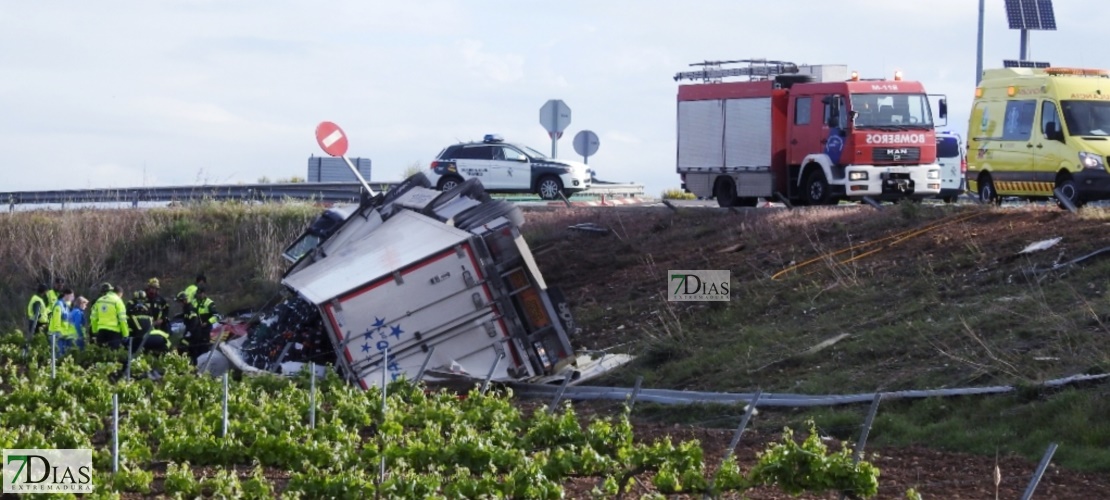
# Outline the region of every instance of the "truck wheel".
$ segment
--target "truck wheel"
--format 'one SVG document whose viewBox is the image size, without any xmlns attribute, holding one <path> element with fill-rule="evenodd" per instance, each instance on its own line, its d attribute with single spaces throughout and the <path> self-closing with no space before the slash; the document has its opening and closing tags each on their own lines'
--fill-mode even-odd
<svg viewBox="0 0 1110 500">
<path fill-rule="evenodd" d="M 725 178 L 716 183 L 714 195 L 720 207 L 731 207 L 735 205 L 737 199 L 735 191 L 735 187 L 731 179 Z"/>
<path fill-rule="evenodd" d="M 823 205 L 834 204 L 838 202 L 831 194 L 830 187 L 822 171 L 816 170 L 808 175 L 804 184 L 804 197 L 808 205 Z"/>
<path fill-rule="evenodd" d="M 1001 197 L 999 197 L 997 193 L 991 177 L 989 175 L 982 177 L 979 181 L 979 199 L 981 203 L 999 205 L 1001 204 Z"/>
<path fill-rule="evenodd" d="M 437 189 L 444 192 L 449 191 L 457 187 L 463 183 L 462 179 L 458 177 L 454 176 L 445 176 L 438 182 Z"/>
<path fill-rule="evenodd" d="M 1076 208 L 1083 206 L 1084 202 L 1079 194 L 1079 189 L 1074 179 L 1069 176 L 1062 176 L 1057 179 L 1055 189 L 1059 191 L 1061 195 L 1071 202 Z M 1057 202 L 1058 208 L 1066 208 L 1064 204 L 1058 201 Z"/>
<path fill-rule="evenodd" d="M 545 176 L 538 181 L 537 188 L 537 192 L 543 200 L 554 200 L 558 199 L 563 187 L 561 180 L 557 177 L 553 176 Z"/>
</svg>

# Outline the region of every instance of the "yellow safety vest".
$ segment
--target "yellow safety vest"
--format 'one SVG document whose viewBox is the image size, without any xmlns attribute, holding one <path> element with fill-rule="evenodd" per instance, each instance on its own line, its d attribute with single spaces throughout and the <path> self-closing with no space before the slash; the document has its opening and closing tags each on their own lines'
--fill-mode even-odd
<svg viewBox="0 0 1110 500">
<path fill-rule="evenodd" d="M 49 329 L 50 334 L 56 333 L 65 338 L 76 338 L 76 329 L 70 321 L 69 314 L 69 304 L 60 301 L 55 304 L 50 314 Z"/>
<path fill-rule="evenodd" d="M 48 308 L 43 298 L 39 294 L 34 294 L 29 301 L 27 308 L 27 318 L 31 321 L 37 321 L 40 323 L 44 324 L 49 321 Z M 35 317 L 35 305 L 39 304 L 39 309 L 38 318 Z"/>
<path fill-rule="evenodd" d="M 126 315 L 126 306 L 120 297 L 113 292 L 108 292 L 97 300 L 90 314 L 90 330 L 94 333 L 104 330 L 112 331 L 120 333 L 124 337 L 129 337 L 129 330 Z"/>
</svg>

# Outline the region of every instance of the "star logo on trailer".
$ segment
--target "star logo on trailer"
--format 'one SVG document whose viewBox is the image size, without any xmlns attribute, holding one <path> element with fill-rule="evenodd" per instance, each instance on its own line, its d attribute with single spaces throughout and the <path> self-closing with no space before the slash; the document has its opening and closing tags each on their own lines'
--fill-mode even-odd
<svg viewBox="0 0 1110 500">
<path fill-rule="evenodd" d="M 369 344 L 367 343 L 365 343 L 361 346 L 363 354 L 364 353 L 366 353 L 370 352 L 371 348 Z"/>
<path fill-rule="evenodd" d="M 394 325 L 396 326 L 391 326 L 391 331 L 390 335 L 394 336 L 395 338 L 399 339 L 401 335 L 405 332 L 401 329 L 399 325 Z"/>
</svg>

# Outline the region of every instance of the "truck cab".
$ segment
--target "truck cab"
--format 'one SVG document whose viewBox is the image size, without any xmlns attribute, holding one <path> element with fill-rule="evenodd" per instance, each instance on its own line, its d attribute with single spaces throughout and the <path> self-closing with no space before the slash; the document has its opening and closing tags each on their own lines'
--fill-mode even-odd
<svg viewBox="0 0 1110 500">
<path fill-rule="evenodd" d="M 908 198 L 921 199 L 936 196 L 940 190 L 940 171 L 936 155 L 936 139 L 930 103 L 922 85 L 917 82 L 905 82 L 898 75 L 892 80 L 810 83 L 792 86 L 789 93 L 787 131 L 788 140 L 787 159 L 789 174 L 784 188 L 796 199 L 806 204 L 834 204 L 842 198 L 871 197 L 878 200 Z"/>
</svg>

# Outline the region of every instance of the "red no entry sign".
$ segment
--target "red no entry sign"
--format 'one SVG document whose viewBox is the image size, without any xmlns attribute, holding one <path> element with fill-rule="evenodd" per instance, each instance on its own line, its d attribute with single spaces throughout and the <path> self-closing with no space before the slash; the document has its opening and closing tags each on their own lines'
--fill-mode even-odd
<svg viewBox="0 0 1110 500">
<path fill-rule="evenodd" d="M 319 145 L 326 153 L 334 157 L 344 156 L 348 149 L 348 141 L 342 129 L 337 124 L 326 121 L 320 123 L 316 129 L 316 137 Z"/>
</svg>

